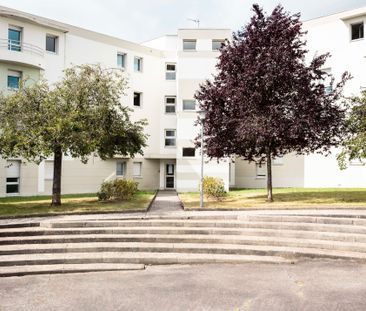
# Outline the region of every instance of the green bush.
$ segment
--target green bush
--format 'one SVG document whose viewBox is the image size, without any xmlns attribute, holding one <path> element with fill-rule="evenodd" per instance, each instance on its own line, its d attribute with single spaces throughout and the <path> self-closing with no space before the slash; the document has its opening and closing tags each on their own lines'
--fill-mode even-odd
<svg viewBox="0 0 366 311">
<path fill-rule="evenodd" d="M 130 200 L 137 191 L 138 189 L 138 183 L 132 180 L 120 179 L 114 179 L 116 180 L 107 181 L 102 183 L 100 190 L 97 194 L 98 200 L 102 201 L 115 200 Z"/>
<path fill-rule="evenodd" d="M 226 196 L 226 193 L 224 183 L 222 179 L 213 177 L 209 177 L 205 176 L 203 180 L 203 193 L 208 197 L 213 198 L 220 201 L 221 200 Z"/>
</svg>

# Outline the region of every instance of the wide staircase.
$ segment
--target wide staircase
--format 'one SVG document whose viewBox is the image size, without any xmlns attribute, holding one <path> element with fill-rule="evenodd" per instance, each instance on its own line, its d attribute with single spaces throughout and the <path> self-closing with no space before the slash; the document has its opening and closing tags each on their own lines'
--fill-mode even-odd
<svg viewBox="0 0 366 311">
<path fill-rule="evenodd" d="M 132 270 L 144 269 L 146 265 L 222 263 L 237 264 L 250 262 L 267 263 L 293 263 L 304 258 L 323 258 L 366 262 L 366 217 L 354 215 L 305 215 L 259 214 L 241 215 L 235 214 L 221 215 L 161 216 L 157 215 L 137 216 L 131 218 L 51 221 L 7 224 L 0 225 L 0 276 L 15 276 L 31 274 L 63 273 L 97 271 Z"/>
</svg>

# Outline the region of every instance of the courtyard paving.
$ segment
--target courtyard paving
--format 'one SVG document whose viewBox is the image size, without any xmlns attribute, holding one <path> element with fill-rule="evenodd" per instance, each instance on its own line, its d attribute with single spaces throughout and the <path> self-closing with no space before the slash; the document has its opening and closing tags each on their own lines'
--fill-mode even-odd
<svg viewBox="0 0 366 311">
<path fill-rule="evenodd" d="M 40 310 L 94 311 L 123 310 L 138 311 L 142 310 L 155 311 L 214 311 L 245 311 L 249 310 L 264 311 L 299 311 L 303 310 L 316 311 L 366 311 L 366 265 L 340 261 L 312 261 L 289 265 L 250 264 L 238 265 L 157 266 L 149 267 L 144 271 L 116 272 L 15 277 L 0 279 L 0 311 Z"/>
</svg>

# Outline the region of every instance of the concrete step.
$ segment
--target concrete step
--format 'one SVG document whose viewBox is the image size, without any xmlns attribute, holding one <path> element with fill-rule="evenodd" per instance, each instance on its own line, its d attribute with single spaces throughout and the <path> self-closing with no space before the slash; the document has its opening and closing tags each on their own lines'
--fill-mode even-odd
<svg viewBox="0 0 366 311">
<path fill-rule="evenodd" d="M 193 229 L 183 232 L 175 230 L 128 230 L 123 233 L 113 231 L 108 234 L 101 233 L 95 234 L 91 234 L 65 235 L 61 234 L 49 235 L 27 236 L 0 237 L 0 245 L 29 244 L 69 243 L 105 242 L 133 242 L 142 239 L 145 241 L 157 241 L 162 238 L 165 240 L 174 238 L 173 242 L 180 241 L 184 239 L 191 241 L 204 238 L 225 239 L 237 240 L 242 238 L 257 237 L 288 238 L 293 238 L 305 240 L 312 239 L 328 241 L 336 241 L 349 242 L 366 243 L 366 235 L 360 234 L 321 232 L 316 232 L 288 230 L 260 229 L 247 228 L 236 231 L 236 234 L 228 234 L 219 230 L 213 230 L 210 235 L 206 230 L 203 234 L 201 232 Z"/>
<path fill-rule="evenodd" d="M 138 242 L 143 243 L 172 243 L 177 245 L 186 243 L 207 244 L 211 244 L 250 245 L 281 246 L 303 248 L 311 248 L 329 250 L 335 250 L 355 252 L 362 252 L 366 253 L 366 243 L 350 242 L 335 241 L 311 239 L 293 238 L 266 236 L 236 236 L 232 237 L 228 236 L 208 235 L 126 235 L 126 236 L 113 239 L 104 240 L 99 238 L 86 240 L 82 243 L 69 243 L 69 241 L 62 242 L 56 239 L 52 243 L 46 244 L 41 240 L 37 243 L 14 244 L 2 245 L 0 248 L 0 256 L 7 255 L 39 253 L 86 252 L 91 250 L 98 251 L 106 251 L 118 247 L 122 244 L 133 244 Z"/>
<path fill-rule="evenodd" d="M 141 270 L 145 270 L 145 265 L 141 264 L 130 264 L 108 263 L 96 263 L 94 264 L 69 264 L 47 265 L 16 266 L 0 267 L 0 277 L 8 277 L 30 275 L 49 274 L 72 273 L 101 272 L 110 271 L 120 271 Z"/>
<path fill-rule="evenodd" d="M 0 232 L 0 237 L 25 236 L 56 235 L 100 234 L 141 234 L 145 233 L 162 234 L 214 234 L 237 235 L 243 234 L 248 229 L 262 229 L 303 231 L 314 232 L 326 232 L 341 233 L 366 234 L 366 226 L 346 225 L 323 224 L 301 223 L 253 222 L 237 222 L 233 223 L 217 222 L 171 222 L 150 221 L 146 222 L 120 222 L 120 226 L 65 228 L 40 228 L 36 227 L 3 229 Z"/>
<path fill-rule="evenodd" d="M 338 259 L 348 259 L 366 262 L 366 254 L 364 253 L 314 249 L 304 248 L 269 246 L 247 245 L 239 245 L 181 244 L 177 245 L 165 243 L 155 243 L 151 244 L 147 243 L 130 243 L 130 245 L 122 245 L 114 248 L 111 252 L 107 247 L 105 250 L 99 249 L 95 252 L 69 253 L 49 253 L 18 255 L 0 256 L 0 266 L 10 266 L 52 264 L 79 264 L 102 263 L 130 263 L 157 264 L 159 258 L 170 255 L 180 258 L 186 258 L 187 255 L 192 256 L 188 258 L 195 258 L 194 255 L 207 255 L 204 258 L 210 261 L 211 256 L 215 257 L 223 255 L 230 255 L 236 257 L 240 256 L 277 257 L 292 259 L 301 257 Z M 136 261 L 136 254 L 146 254 L 155 255 L 155 262 L 149 260 L 153 257 L 138 256 L 140 261 Z M 197 263 L 196 258 L 192 262 L 187 259 L 186 263 Z M 175 263 L 170 258 L 168 263 Z M 226 262 L 222 260 L 219 262 Z"/>
<path fill-rule="evenodd" d="M 256 262 L 279 263 L 290 263 L 292 260 L 276 256 L 268 256 L 219 254 L 205 253 L 194 253 L 172 252 L 167 253 L 157 252 L 108 252 L 86 253 L 40 254 L 34 254 L 11 256 L 0 256 L 0 275 L 2 272 L 3 267 L 16 266 L 50 265 L 81 264 L 112 263 L 154 264 L 188 264 L 211 263 L 237 263 Z"/>
</svg>

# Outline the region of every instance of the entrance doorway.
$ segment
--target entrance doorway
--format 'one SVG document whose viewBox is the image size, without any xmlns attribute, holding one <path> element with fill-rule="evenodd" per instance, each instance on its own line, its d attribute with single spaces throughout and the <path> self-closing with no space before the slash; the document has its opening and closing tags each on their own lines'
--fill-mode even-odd
<svg viewBox="0 0 366 311">
<path fill-rule="evenodd" d="M 175 164 L 166 164 L 165 169 L 165 188 L 168 189 L 175 189 Z"/>
</svg>

